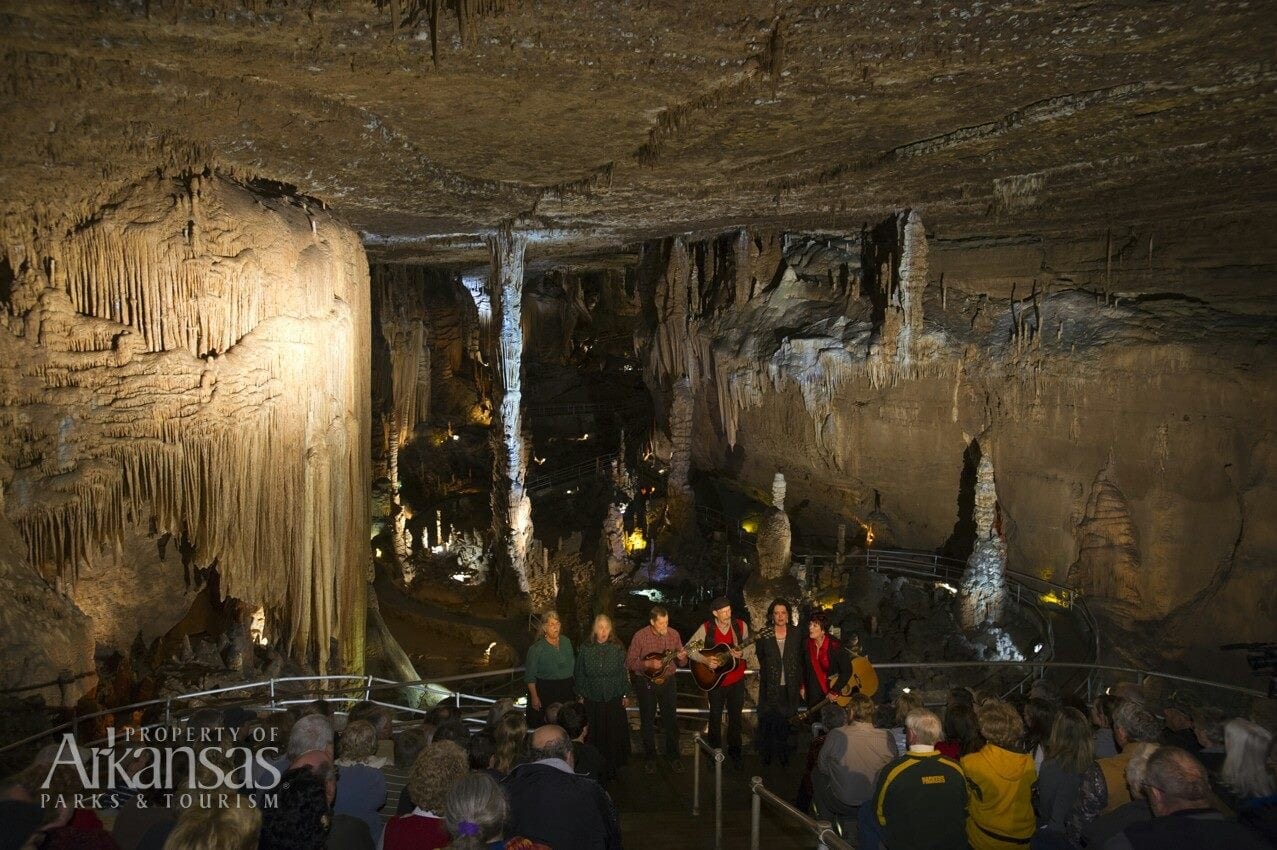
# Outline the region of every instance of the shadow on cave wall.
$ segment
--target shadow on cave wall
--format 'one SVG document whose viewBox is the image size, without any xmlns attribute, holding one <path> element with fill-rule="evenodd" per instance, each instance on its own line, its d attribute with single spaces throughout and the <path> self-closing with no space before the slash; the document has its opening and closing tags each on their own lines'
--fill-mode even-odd
<svg viewBox="0 0 1277 850">
<path fill-rule="evenodd" d="M 941 547 L 941 555 L 966 561 L 975 547 L 976 527 L 973 515 L 977 470 L 982 453 L 977 441 L 972 440 L 963 454 L 957 501 L 957 518 L 950 536 Z"/>
</svg>

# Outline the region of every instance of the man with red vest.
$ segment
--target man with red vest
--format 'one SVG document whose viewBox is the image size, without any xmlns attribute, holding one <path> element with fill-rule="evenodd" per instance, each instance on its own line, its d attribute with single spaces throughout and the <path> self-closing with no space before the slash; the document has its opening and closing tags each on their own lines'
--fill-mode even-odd
<svg viewBox="0 0 1277 850">
<path fill-rule="evenodd" d="M 708 742 L 715 748 L 722 748 L 721 727 L 724 707 L 728 713 L 726 753 L 735 768 L 741 767 L 742 747 L 741 718 L 745 695 L 744 680 L 746 668 L 743 648 L 738 648 L 748 637 L 748 628 L 742 619 L 733 618 L 730 599 L 719 596 L 711 602 L 712 619 L 703 623 L 689 639 L 689 643 L 702 645 L 707 648 L 722 644 L 729 645 L 730 657 L 724 660 L 714 656 L 705 656 L 698 652 L 689 652 L 691 657 L 715 670 L 729 663 L 734 665 L 718 685 L 708 692 L 709 708 Z"/>
</svg>

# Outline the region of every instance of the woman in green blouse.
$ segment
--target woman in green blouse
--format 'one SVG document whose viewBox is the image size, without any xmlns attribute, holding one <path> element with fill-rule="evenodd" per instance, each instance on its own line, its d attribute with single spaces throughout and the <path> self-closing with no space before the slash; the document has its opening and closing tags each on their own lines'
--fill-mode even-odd
<svg viewBox="0 0 1277 850">
<path fill-rule="evenodd" d="M 529 695 L 527 718 L 529 730 L 534 729 L 544 724 L 544 708 L 555 703 L 575 701 L 574 682 L 575 658 L 570 640 L 561 634 L 562 626 L 559 616 L 554 610 L 543 615 L 541 622 L 542 635 L 529 649 L 526 656 L 525 677 Z"/>
<path fill-rule="evenodd" d="M 583 698 L 588 728 L 587 740 L 601 751 L 607 762 L 607 778 L 613 777 L 628 760 L 630 752 L 630 730 L 626 711 L 633 693 L 625 664 L 626 650 L 614 633 L 611 617 L 601 614 L 595 618 L 591 633 L 581 648 L 576 660 L 575 675 L 577 693 Z"/>
</svg>

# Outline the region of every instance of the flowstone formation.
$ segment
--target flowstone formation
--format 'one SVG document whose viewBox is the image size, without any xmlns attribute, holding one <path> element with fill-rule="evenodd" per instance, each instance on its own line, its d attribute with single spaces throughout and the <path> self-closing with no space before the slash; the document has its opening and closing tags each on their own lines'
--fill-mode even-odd
<svg viewBox="0 0 1277 850">
<path fill-rule="evenodd" d="M 986 453 L 980 457 L 975 487 L 973 517 L 976 529 L 976 541 L 960 584 L 958 598 L 962 628 L 968 630 L 997 625 L 1002 621 L 1006 599 L 1006 546 L 997 524 L 998 505 L 992 461 Z"/>
<path fill-rule="evenodd" d="M 297 659 L 324 669 L 361 670 L 368 556 L 369 326 L 368 266 L 356 235 L 324 211 L 322 204 L 269 185 L 243 182 L 212 172 L 149 176 L 130 185 L 62 238 L 6 240 L 7 267 L 16 271 L 0 319 L 0 474 L 8 495 L 3 509 L 25 540 L 27 558 L 55 588 L 72 598 L 98 575 L 121 570 L 165 570 L 165 575 L 137 587 L 165 588 L 169 574 L 216 568 L 221 594 L 267 610 L 269 638 Z M 100 622 L 130 610 L 92 602 L 95 634 L 131 642 L 138 625 Z M 163 631 L 186 612 L 177 609 L 161 624 L 154 605 L 145 632 Z M 159 556 L 142 563 L 125 563 L 126 553 L 148 547 Z"/>
</svg>

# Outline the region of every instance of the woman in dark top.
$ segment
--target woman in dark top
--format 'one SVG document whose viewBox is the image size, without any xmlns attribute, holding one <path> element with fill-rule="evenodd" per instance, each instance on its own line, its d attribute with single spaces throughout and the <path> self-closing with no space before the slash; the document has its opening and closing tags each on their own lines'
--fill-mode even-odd
<svg viewBox="0 0 1277 850">
<path fill-rule="evenodd" d="M 782 765 L 788 764 L 791 748 L 789 740 L 789 720 L 798 710 L 802 680 L 801 636 L 792 623 L 791 607 L 786 600 L 778 598 L 772 601 L 767 613 L 767 624 L 773 627 L 774 635 L 759 642 L 757 650 L 760 671 L 759 680 L 758 712 L 759 724 L 757 744 L 764 765 L 769 765 L 773 758 L 778 758 Z"/>
<path fill-rule="evenodd" d="M 974 708 L 969 704 L 962 702 L 953 702 L 946 710 L 943 723 L 946 739 L 936 744 L 936 749 L 946 756 L 956 760 L 966 755 L 976 752 L 985 744 L 980 732 Z"/>
<path fill-rule="evenodd" d="M 591 632 L 577 655 L 575 667 L 576 692 L 583 698 L 588 742 L 599 750 L 606 763 L 605 778 L 614 777 L 627 762 L 630 754 L 630 730 L 626 712 L 632 691 L 626 665 L 626 650 L 615 634 L 611 618 L 600 613 L 595 619 Z"/>
<path fill-rule="evenodd" d="M 1094 739 L 1089 720 L 1078 710 L 1066 707 L 1056 715 L 1048 738 L 1044 743 L 1045 757 L 1040 768 L 1034 790 L 1035 807 L 1039 829 L 1033 840 L 1033 848 L 1069 848 L 1065 830 L 1065 822 L 1072 810 L 1080 789 L 1083 776 L 1094 763 Z"/>
</svg>

